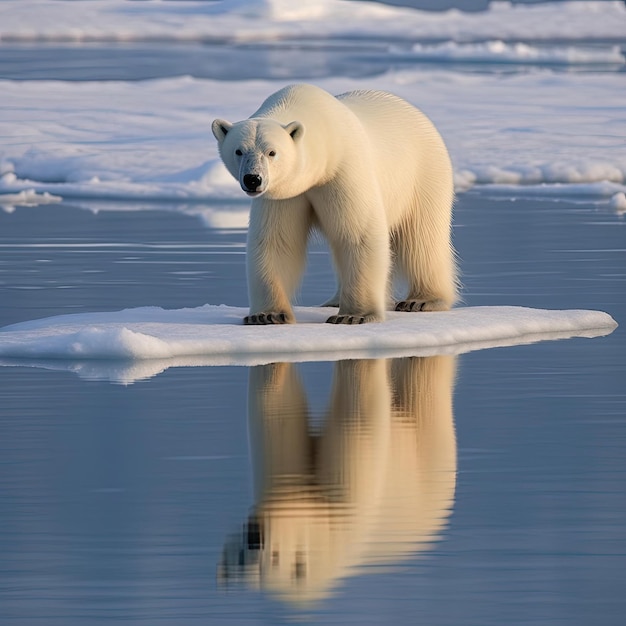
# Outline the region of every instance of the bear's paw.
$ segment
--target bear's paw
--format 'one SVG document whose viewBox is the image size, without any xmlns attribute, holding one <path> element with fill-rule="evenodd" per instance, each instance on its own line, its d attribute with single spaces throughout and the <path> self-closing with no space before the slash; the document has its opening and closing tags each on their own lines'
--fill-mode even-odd
<svg viewBox="0 0 626 626">
<path fill-rule="evenodd" d="M 372 315 L 360 315 L 341 314 L 330 316 L 326 321 L 326 323 L 337 324 L 345 324 L 352 325 L 361 324 L 374 321 L 380 321 L 379 317 Z"/>
<path fill-rule="evenodd" d="M 244 325 L 258 325 L 279 324 L 292 323 L 296 320 L 294 320 L 284 312 L 259 312 L 261 313 L 254 314 L 244 317 Z"/>
<path fill-rule="evenodd" d="M 443 299 L 430 300 L 418 299 L 407 299 L 396 303 L 395 310 L 405 312 L 434 311 L 442 311 L 447 310 L 450 308 Z"/>
</svg>

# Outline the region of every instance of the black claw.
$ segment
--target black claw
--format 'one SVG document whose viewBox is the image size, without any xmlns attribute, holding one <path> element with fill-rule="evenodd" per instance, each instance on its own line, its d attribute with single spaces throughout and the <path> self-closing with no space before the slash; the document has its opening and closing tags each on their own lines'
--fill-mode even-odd
<svg viewBox="0 0 626 626">
<path fill-rule="evenodd" d="M 288 323 L 286 314 L 282 312 L 280 313 L 274 312 L 264 313 L 253 314 L 244 317 L 244 325 L 257 325 L 280 324 Z"/>
<path fill-rule="evenodd" d="M 409 300 L 410 301 L 401 301 L 396 304 L 395 310 L 405 312 L 415 312 L 422 311 L 426 303 L 421 301 Z"/>
<path fill-rule="evenodd" d="M 352 325 L 355 324 L 362 324 L 366 321 L 364 316 L 345 315 L 334 315 L 329 317 L 326 321 L 327 323 Z"/>
</svg>

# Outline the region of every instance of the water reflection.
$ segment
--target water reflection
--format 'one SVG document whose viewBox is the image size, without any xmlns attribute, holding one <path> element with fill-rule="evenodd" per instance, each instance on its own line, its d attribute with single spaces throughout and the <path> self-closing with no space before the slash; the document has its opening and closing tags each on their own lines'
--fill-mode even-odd
<svg viewBox="0 0 626 626">
<path fill-rule="evenodd" d="M 362 572 L 365 566 L 396 564 L 426 549 L 440 536 L 453 505 L 456 480 L 456 445 L 452 405 L 456 361 L 454 356 L 339 361 L 334 365 L 333 382 L 325 421 L 316 429 L 311 428 L 307 396 L 296 364 L 278 363 L 250 368 L 248 410 L 255 503 L 241 529 L 226 540 L 217 575 L 225 585 L 235 580 L 258 586 L 288 601 L 306 605 L 329 595 L 342 579 Z"/>
</svg>

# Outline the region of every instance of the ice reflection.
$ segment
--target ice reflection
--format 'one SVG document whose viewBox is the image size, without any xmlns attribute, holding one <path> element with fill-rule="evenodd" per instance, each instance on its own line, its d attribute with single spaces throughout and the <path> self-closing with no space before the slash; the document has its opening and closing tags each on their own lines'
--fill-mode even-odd
<svg viewBox="0 0 626 626">
<path fill-rule="evenodd" d="M 249 378 L 248 418 L 254 478 L 255 504 L 241 530 L 227 539 L 218 572 L 222 584 L 241 579 L 294 603 L 309 604 L 330 595 L 343 578 L 362 573 L 365 566 L 382 565 L 391 566 L 424 551 L 440 537 L 453 506 L 456 480 L 456 445 L 453 416 L 453 393 L 456 364 L 455 356 L 339 361 L 334 366 L 332 390 L 325 420 L 316 432 L 312 430 L 306 393 L 296 365 L 287 362 L 251 367 Z"/>
</svg>

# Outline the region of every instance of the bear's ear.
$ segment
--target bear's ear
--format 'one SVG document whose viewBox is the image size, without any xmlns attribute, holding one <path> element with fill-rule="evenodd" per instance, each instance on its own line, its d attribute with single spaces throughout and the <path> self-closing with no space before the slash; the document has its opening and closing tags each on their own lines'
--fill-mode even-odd
<svg viewBox="0 0 626 626">
<path fill-rule="evenodd" d="M 293 121 L 284 127 L 285 131 L 291 136 L 294 141 L 298 141 L 303 137 L 304 133 L 304 127 L 302 123 L 298 121 Z"/>
<path fill-rule="evenodd" d="M 212 123 L 212 131 L 216 139 L 221 143 L 225 138 L 228 132 L 233 126 L 233 124 L 225 120 L 221 119 L 215 119 Z"/>
</svg>

